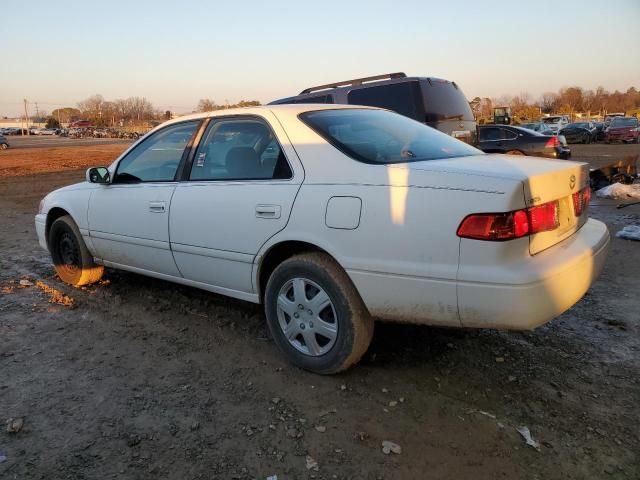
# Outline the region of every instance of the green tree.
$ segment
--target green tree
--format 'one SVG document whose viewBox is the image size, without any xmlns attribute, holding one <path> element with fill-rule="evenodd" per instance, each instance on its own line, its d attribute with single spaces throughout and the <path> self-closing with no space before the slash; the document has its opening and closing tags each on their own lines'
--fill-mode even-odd
<svg viewBox="0 0 640 480">
<path fill-rule="evenodd" d="M 60 123 L 57 119 L 52 116 L 49 116 L 46 122 L 46 128 L 60 128 Z"/>
</svg>

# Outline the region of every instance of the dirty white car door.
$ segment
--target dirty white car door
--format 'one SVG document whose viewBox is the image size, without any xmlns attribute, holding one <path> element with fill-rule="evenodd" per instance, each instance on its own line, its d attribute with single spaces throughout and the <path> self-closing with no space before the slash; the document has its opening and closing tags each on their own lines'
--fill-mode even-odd
<svg viewBox="0 0 640 480">
<path fill-rule="evenodd" d="M 260 248 L 269 238 L 285 227 L 296 195 L 302 180 L 301 168 L 291 161 L 295 154 L 282 133 L 276 135 L 277 125 L 272 126 L 264 118 L 256 116 L 212 118 L 193 157 L 189 179 L 177 186 L 171 205 L 170 220 L 171 247 L 179 270 L 186 279 L 219 287 L 221 292 L 242 298 L 253 291 L 251 276 L 253 258 Z"/>
<path fill-rule="evenodd" d="M 111 184 L 101 185 L 92 192 L 88 213 L 90 235 L 97 257 L 103 259 L 106 265 L 134 267 L 153 272 L 175 276 L 179 276 L 169 245 L 168 221 L 171 198 L 176 187 L 175 175 L 186 149 L 198 126 L 199 121 L 189 121 L 170 125 L 154 133 L 132 149 L 119 161 Z"/>
</svg>

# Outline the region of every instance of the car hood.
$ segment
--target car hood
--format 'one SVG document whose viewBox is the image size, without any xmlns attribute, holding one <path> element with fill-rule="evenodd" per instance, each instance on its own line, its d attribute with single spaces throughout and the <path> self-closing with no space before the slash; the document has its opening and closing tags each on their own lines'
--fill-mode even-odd
<svg viewBox="0 0 640 480">
<path fill-rule="evenodd" d="M 93 184 L 86 181 L 77 183 L 62 187 L 54 190 L 55 193 L 59 193 L 73 191 L 88 189 L 92 189 L 96 188 L 97 184 Z"/>
</svg>

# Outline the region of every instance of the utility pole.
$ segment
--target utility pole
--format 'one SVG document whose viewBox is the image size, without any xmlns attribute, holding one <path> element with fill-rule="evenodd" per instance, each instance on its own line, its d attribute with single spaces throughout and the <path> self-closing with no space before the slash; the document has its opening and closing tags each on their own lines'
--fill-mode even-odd
<svg viewBox="0 0 640 480">
<path fill-rule="evenodd" d="M 30 135 L 29 124 L 29 118 L 27 108 L 27 99 L 23 99 L 24 103 L 25 119 L 26 123 L 27 135 Z M 24 131 L 23 130 L 22 135 L 24 135 Z"/>
<path fill-rule="evenodd" d="M 40 117 L 39 113 L 38 104 L 39 103 L 35 102 L 36 115 L 36 119 L 40 120 L 39 119 Z"/>
</svg>

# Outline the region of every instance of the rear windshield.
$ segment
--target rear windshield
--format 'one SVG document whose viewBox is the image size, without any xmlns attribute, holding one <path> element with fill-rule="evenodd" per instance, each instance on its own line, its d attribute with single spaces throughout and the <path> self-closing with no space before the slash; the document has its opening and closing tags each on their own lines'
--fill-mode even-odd
<svg viewBox="0 0 640 480">
<path fill-rule="evenodd" d="M 426 113 L 426 122 L 435 122 L 449 120 L 454 120 L 475 121 L 471 108 L 465 96 L 460 89 L 455 86 L 454 83 L 444 80 L 432 79 L 430 83 L 428 82 L 423 83 L 423 88 Z"/>
<path fill-rule="evenodd" d="M 473 155 L 483 155 L 483 152 L 430 127 L 401 115 L 384 110 L 354 109 L 309 111 L 300 115 L 301 120 L 343 153 L 361 162 L 379 164 L 403 163 Z"/>
<path fill-rule="evenodd" d="M 547 117 L 549 118 L 545 118 L 541 119 L 542 122 L 546 124 L 549 124 L 558 123 L 561 121 L 561 117 Z"/>
</svg>

